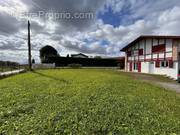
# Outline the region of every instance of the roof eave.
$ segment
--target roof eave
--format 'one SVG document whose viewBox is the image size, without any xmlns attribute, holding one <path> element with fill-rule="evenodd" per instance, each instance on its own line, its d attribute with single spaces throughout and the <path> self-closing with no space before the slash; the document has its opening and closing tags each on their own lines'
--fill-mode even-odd
<svg viewBox="0 0 180 135">
<path fill-rule="evenodd" d="M 169 38 L 176 39 L 180 39 L 180 36 L 166 36 L 152 35 L 142 35 L 140 36 L 131 42 L 123 48 L 119 51 L 121 51 L 124 52 L 135 43 L 141 39 L 144 38 Z"/>
</svg>

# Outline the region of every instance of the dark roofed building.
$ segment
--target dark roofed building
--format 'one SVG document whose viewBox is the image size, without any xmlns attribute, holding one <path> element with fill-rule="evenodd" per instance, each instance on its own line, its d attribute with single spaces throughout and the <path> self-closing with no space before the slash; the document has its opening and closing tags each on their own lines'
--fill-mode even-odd
<svg viewBox="0 0 180 135">
<path fill-rule="evenodd" d="M 73 54 L 70 58 L 68 54 L 67 57 L 60 57 L 58 53 L 53 47 L 49 46 L 44 46 L 40 51 L 40 55 L 41 61 L 42 63 L 51 64 L 55 64 L 56 67 L 65 67 L 70 65 L 71 64 L 80 64 L 81 66 L 88 67 L 118 67 L 123 68 L 124 66 L 124 59 L 118 58 L 120 57 L 112 58 L 90 58 L 86 55 L 81 53 L 77 54 Z"/>
<path fill-rule="evenodd" d="M 84 54 L 80 53 L 78 54 L 72 54 L 71 57 L 76 58 L 88 58 L 88 56 Z"/>
</svg>

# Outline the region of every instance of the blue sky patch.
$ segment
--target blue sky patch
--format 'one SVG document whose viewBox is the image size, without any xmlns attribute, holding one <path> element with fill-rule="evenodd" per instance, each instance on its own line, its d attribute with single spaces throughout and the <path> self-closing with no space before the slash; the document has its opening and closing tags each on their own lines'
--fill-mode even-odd
<svg viewBox="0 0 180 135">
<path fill-rule="evenodd" d="M 105 40 L 101 40 L 100 42 L 102 46 L 107 45 L 111 44 L 108 42 L 110 41 Z"/>
<path fill-rule="evenodd" d="M 99 12 L 97 16 L 100 20 L 101 18 L 105 24 L 109 24 L 115 26 L 113 27 L 118 27 L 121 23 L 121 17 L 119 13 L 113 13 L 113 11 L 111 7 L 109 7 L 105 13 Z"/>
</svg>

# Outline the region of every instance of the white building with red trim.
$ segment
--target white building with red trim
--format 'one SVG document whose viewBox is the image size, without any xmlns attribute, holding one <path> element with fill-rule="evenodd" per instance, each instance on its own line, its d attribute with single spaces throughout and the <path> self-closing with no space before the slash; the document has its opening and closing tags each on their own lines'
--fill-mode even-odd
<svg viewBox="0 0 180 135">
<path fill-rule="evenodd" d="M 146 36 L 141 36 L 136 39 L 120 50 L 124 52 L 125 52 L 125 69 L 126 71 L 135 72 L 146 73 L 155 74 L 166 75 L 174 79 L 178 79 L 178 73 L 180 69 L 180 36 L 161 36 L 150 35 Z"/>
</svg>

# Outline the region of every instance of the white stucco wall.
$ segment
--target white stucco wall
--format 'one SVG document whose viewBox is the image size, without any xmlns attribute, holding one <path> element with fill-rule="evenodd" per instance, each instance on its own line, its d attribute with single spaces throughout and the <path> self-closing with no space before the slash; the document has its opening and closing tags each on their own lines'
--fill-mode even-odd
<svg viewBox="0 0 180 135">
<path fill-rule="evenodd" d="M 129 66 L 130 68 L 129 64 L 130 65 L 128 61 L 127 64 L 127 71 L 129 72 L 130 71 Z"/>
<path fill-rule="evenodd" d="M 166 52 L 172 51 L 172 39 L 166 39 Z"/>
<path fill-rule="evenodd" d="M 153 74 L 166 75 L 174 79 L 177 79 L 178 72 L 179 66 L 178 67 L 178 62 L 174 62 L 174 67 L 172 68 L 166 67 L 168 68 L 163 67 L 157 68 L 155 67 L 155 63 L 154 61 L 153 70 L 151 66 L 150 67 L 150 62 L 141 62 L 141 73 L 150 73 Z M 127 66 L 127 71 L 130 71 L 129 66 L 130 65 L 128 61 Z M 134 72 L 138 72 L 136 71 L 138 70 L 134 71 L 134 70 L 132 66 L 132 71 Z M 150 70 L 154 72 L 151 73 Z"/>
<path fill-rule="evenodd" d="M 174 79 L 177 79 L 178 71 L 178 62 L 174 62 L 174 67 L 172 68 L 166 67 L 168 68 L 162 67 L 158 68 L 154 68 L 154 72 L 155 74 L 166 75 Z"/>
<path fill-rule="evenodd" d="M 158 39 L 153 39 L 153 46 L 158 45 Z"/>
<path fill-rule="evenodd" d="M 149 62 L 142 62 L 141 65 L 141 72 L 144 73 L 149 73 Z"/>
<path fill-rule="evenodd" d="M 155 61 L 154 64 L 152 66 L 153 66 L 153 70 L 151 66 L 150 66 L 150 62 L 141 62 L 141 72 L 144 73 L 150 73 L 150 69 L 151 67 L 151 71 L 154 71 L 150 74 L 153 74 L 166 75 L 174 79 L 177 79 L 178 71 L 178 62 L 174 62 L 174 67 L 172 68 L 167 67 L 167 68 L 162 67 L 158 68 L 155 67 Z"/>
<path fill-rule="evenodd" d="M 165 44 L 165 40 L 163 39 L 159 39 L 159 44 Z"/>
<path fill-rule="evenodd" d="M 152 50 L 152 39 L 147 39 L 146 42 L 146 54 L 151 54 Z"/>
<path fill-rule="evenodd" d="M 139 45 L 140 49 L 143 49 L 144 51 L 144 42 L 145 44 L 144 40 L 142 40 L 139 42 L 140 46 Z"/>
<path fill-rule="evenodd" d="M 180 52 L 180 40 L 178 43 L 178 55 Z M 180 71 L 180 56 L 178 56 L 178 61 L 179 59 L 178 63 L 179 61 L 178 67 Z"/>
</svg>

